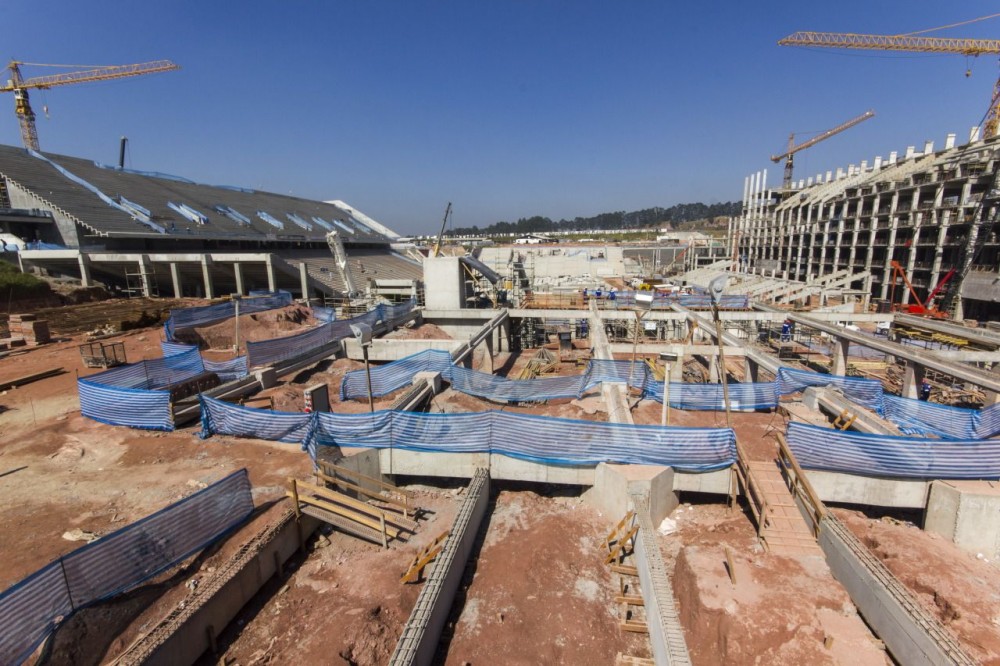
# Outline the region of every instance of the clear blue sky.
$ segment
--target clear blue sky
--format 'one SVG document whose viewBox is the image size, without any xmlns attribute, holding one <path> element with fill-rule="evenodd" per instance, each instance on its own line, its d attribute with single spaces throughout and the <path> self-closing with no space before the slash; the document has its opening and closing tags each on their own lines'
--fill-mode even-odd
<svg viewBox="0 0 1000 666">
<path fill-rule="evenodd" d="M 971 60 L 971 78 L 964 57 L 814 50 L 776 46 L 776 40 L 798 29 L 899 34 L 965 20 L 997 11 L 996 1 L 848 0 L 837 2 L 592 2 L 584 0 L 277 2 L 89 2 L 7 0 L 4 13 L 6 56 L 33 63 L 118 64 L 168 58 L 183 66 L 176 72 L 112 82 L 62 87 L 32 94 L 42 150 L 115 163 L 121 134 L 132 141 L 126 166 L 182 175 L 203 183 L 241 185 L 317 199 L 340 198 L 404 233 L 436 233 L 447 201 L 454 202 L 454 226 L 481 225 L 538 214 L 557 219 L 686 202 L 739 200 L 746 174 L 767 167 L 769 183 L 780 180 L 780 167 L 767 159 L 785 145 L 789 132 L 822 131 L 873 107 L 877 117 L 798 156 L 796 175 L 807 176 L 933 139 L 938 147 L 950 131 L 962 137 L 983 117 L 999 69 L 993 56 Z M 935 34 L 942 36 L 1000 37 L 1000 18 Z M 21 145 L 9 94 L 0 113 L 0 144 Z M 24 68 L 27 76 L 51 73 L 49 68 Z"/>
</svg>

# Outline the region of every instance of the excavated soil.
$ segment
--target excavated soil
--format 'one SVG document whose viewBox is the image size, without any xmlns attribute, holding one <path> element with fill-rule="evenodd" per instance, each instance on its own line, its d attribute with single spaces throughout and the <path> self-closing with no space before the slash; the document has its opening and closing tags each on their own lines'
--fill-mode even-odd
<svg viewBox="0 0 1000 666">
<path fill-rule="evenodd" d="M 416 504 L 424 510 L 416 534 L 406 536 L 406 541 L 391 541 L 388 549 L 324 528 L 309 544 L 310 552 L 283 584 L 276 582 L 242 611 L 220 639 L 220 655 L 212 659 L 205 658 L 199 663 L 254 664 L 383 664 L 388 662 L 423 584 L 404 584 L 399 580 L 419 550 L 452 525 L 461 499 L 461 489 L 445 492 L 426 487 L 415 487 Z"/>
<path fill-rule="evenodd" d="M 916 597 L 933 614 L 950 630 L 970 655 L 983 664 L 1000 665 L 1000 578 L 997 574 L 997 563 L 962 550 L 939 535 L 923 531 L 911 523 L 887 517 L 875 521 L 856 511 L 835 508 L 835 513 Z"/>
<path fill-rule="evenodd" d="M 892 663 L 862 621 L 845 590 L 834 579 L 821 556 L 784 557 L 764 552 L 759 546 L 749 519 L 739 511 L 732 511 L 720 505 L 684 505 L 671 516 L 677 530 L 659 540 L 667 567 L 673 570 L 673 586 L 693 664 L 848 664 L 882 666 Z M 727 561 L 727 548 L 734 564 L 735 584 L 731 578 Z"/>
<path fill-rule="evenodd" d="M 648 638 L 619 630 L 614 596 L 618 594 L 617 584 L 604 561 L 603 540 L 613 523 L 575 497 L 544 497 L 532 491 L 501 490 L 496 498 L 479 554 L 460 593 L 464 605 L 452 628 L 453 634 L 443 663 L 459 666 L 467 664 L 612 664 L 618 652 L 649 657 Z"/>
</svg>

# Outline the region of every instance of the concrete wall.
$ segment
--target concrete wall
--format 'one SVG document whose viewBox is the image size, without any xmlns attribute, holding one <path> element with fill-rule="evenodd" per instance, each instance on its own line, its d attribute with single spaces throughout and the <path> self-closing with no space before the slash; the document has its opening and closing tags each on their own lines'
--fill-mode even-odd
<svg viewBox="0 0 1000 666">
<path fill-rule="evenodd" d="M 464 292 L 462 268 L 458 257 L 427 257 L 424 262 L 425 304 L 428 309 L 460 309 L 464 307 L 463 296 Z"/>
<path fill-rule="evenodd" d="M 369 360 L 382 362 L 395 361 L 428 349 L 436 349 L 451 352 L 463 343 L 458 340 L 391 339 L 375 338 L 369 348 Z M 364 356 L 361 346 L 355 338 L 345 338 L 344 343 L 344 350 L 347 357 L 353 360 L 363 360 Z"/>
<path fill-rule="evenodd" d="M 904 480 L 861 476 L 839 473 L 808 470 L 807 476 L 820 498 L 825 502 L 833 502 L 903 508 L 925 508 L 930 482 L 922 480 Z"/>
<path fill-rule="evenodd" d="M 1000 488 L 986 481 L 932 481 L 925 517 L 924 530 L 942 535 L 970 553 L 981 554 L 992 561 L 1000 555 Z"/>
</svg>

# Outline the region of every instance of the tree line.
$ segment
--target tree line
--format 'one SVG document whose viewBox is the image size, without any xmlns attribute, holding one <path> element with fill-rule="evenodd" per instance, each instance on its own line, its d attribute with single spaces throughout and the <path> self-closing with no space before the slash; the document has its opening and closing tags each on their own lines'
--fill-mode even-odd
<svg viewBox="0 0 1000 666">
<path fill-rule="evenodd" d="M 668 226 L 675 227 L 681 224 L 698 220 L 715 221 L 713 219 L 739 215 L 741 210 L 741 202 L 729 202 L 709 204 L 698 202 L 677 204 L 668 208 L 655 207 L 629 212 L 622 211 L 603 213 L 590 217 L 577 217 L 571 220 L 563 219 L 555 221 L 547 217 L 537 216 L 519 219 L 515 222 L 500 221 L 482 228 L 477 225 L 470 227 L 455 227 L 448 235 L 477 235 L 541 233 L 561 231 L 614 230 Z"/>
</svg>

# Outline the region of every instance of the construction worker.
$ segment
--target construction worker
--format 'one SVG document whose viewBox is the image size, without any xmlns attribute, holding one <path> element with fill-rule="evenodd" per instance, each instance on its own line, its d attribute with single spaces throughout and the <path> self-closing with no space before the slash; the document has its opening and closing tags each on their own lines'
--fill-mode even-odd
<svg viewBox="0 0 1000 666">
<path fill-rule="evenodd" d="M 924 401 L 929 401 L 930 396 L 932 388 L 928 380 L 924 379 L 921 383 L 919 391 L 919 400 Z"/>
<path fill-rule="evenodd" d="M 781 336 L 780 338 L 782 342 L 786 342 L 791 341 L 793 326 L 792 320 L 786 318 L 782 325 L 781 330 Z"/>
</svg>

